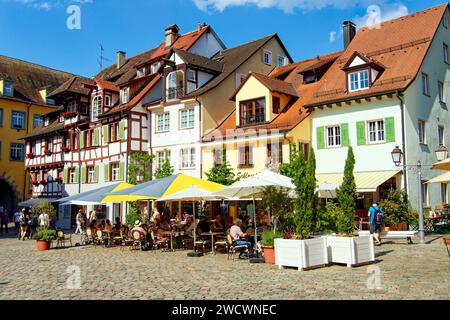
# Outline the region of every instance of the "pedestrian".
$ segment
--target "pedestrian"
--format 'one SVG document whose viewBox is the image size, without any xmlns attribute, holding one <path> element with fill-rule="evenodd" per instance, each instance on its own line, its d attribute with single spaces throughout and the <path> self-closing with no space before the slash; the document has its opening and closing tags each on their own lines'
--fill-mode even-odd
<svg viewBox="0 0 450 320">
<path fill-rule="evenodd" d="M 78 212 L 78 214 L 76 216 L 76 224 L 77 226 L 75 230 L 75 234 L 80 233 L 78 234 L 82 234 L 83 231 L 82 226 L 82 222 L 83 216 L 81 208 Z"/>
<path fill-rule="evenodd" d="M 8 233 L 8 228 L 9 218 L 7 213 L 6 210 L 2 210 L 2 212 L 0 214 L 0 232 L 3 233 L 3 228 L 5 228 L 5 233 Z"/>
<path fill-rule="evenodd" d="M 20 236 L 21 232 L 20 231 L 20 218 L 22 214 L 18 207 L 13 216 L 13 218 L 15 226 L 17 236 L 20 241 Z M 23 210 L 25 210 L 24 208 Z"/>
<path fill-rule="evenodd" d="M 94 210 L 90 212 L 90 219 L 89 217 L 90 221 L 98 220 L 97 219 L 97 215 L 95 210 Z"/>
<path fill-rule="evenodd" d="M 45 228 L 49 227 L 50 223 L 49 219 L 49 215 L 46 213 L 44 212 L 39 215 L 38 220 L 39 226 Z"/>
<path fill-rule="evenodd" d="M 38 218 L 34 210 L 31 210 L 30 217 L 30 240 L 36 232 L 36 231 L 38 224 Z"/>
<path fill-rule="evenodd" d="M 382 209 L 377 201 L 373 201 L 373 205 L 369 208 L 369 212 L 368 214 L 370 222 L 370 233 L 372 234 L 377 245 L 381 245 L 381 242 L 380 235 L 383 222 L 383 216 L 384 214 Z"/>
<path fill-rule="evenodd" d="M 20 217 L 20 236 L 19 240 L 20 240 L 24 241 L 27 234 L 28 228 L 28 215 L 24 211 Z"/>
</svg>

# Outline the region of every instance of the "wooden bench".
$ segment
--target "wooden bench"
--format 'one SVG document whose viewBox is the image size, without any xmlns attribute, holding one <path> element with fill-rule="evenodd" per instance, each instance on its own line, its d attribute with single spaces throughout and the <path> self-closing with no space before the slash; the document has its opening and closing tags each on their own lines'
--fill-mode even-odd
<svg viewBox="0 0 450 320">
<path fill-rule="evenodd" d="M 412 238 L 419 232 L 415 231 L 382 231 L 380 235 L 381 238 L 394 239 L 406 239 L 408 244 L 413 244 Z M 370 231 L 360 231 L 358 236 L 366 236 L 370 235 Z"/>
</svg>

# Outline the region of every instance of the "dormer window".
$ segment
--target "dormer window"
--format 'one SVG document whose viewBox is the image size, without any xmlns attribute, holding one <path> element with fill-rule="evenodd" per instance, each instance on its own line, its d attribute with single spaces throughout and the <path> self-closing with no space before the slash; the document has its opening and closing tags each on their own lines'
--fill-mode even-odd
<svg viewBox="0 0 450 320">
<path fill-rule="evenodd" d="M 185 95 L 184 94 L 184 72 L 182 71 L 175 71 L 168 74 L 166 81 L 166 99 L 168 100 L 172 100 L 180 98 Z"/>
<path fill-rule="evenodd" d="M 144 67 L 140 69 L 137 71 L 137 77 L 140 78 L 145 76 L 146 74 L 146 68 Z"/>
<path fill-rule="evenodd" d="M 123 89 L 122 89 L 120 93 L 121 97 L 121 103 L 124 104 L 128 103 L 129 101 L 129 88 L 125 88 Z"/>
<path fill-rule="evenodd" d="M 11 97 L 13 96 L 14 88 L 12 82 L 6 81 L 4 81 L 3 94 L 5 96 Z"/>
<path fill-rule="evenodd" d="M 154 62 L 151 66 L 151 74 L 153 74 L 157 73 L 160 66 L 159 62 L 155 63 Z"/>
<path fill-rule="evenodd" d="M 67 112 L 69 112 L 76 113 L 77 111 L 77 102 L 73 100 L 74 101 L 70 101 L 67 106 Z"/>
<path fill-rule="evenodd" d="M 369 70 L 361 70 L 363 71 L 352 72 L 348 74 L 349 91 L 352 92 L 356 91 L 369 89 L 370 85 L 369 78 Z"/>
<path fill-rule="evenodd" d="M 91 114 L 92 121 L 97 121 L 98 119 L 98 117 L 101 113 L 102 104 L 103 100 L 101 96 L 97 96 L 95 97 L 94 97 L 92 105 L 92 116 Z"/>
<path fill-rule="evenodd" d="M 106 107 L 110 107 L 111 105 L 111 96 L 107 95 L 105 95 L 105 105 Z"/>
</svg>

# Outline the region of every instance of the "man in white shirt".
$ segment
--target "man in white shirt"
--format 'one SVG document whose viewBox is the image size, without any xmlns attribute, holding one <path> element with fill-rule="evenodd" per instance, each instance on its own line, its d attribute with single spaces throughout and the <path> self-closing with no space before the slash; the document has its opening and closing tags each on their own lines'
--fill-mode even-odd
<svg viewBox="0 0 450 320">
<path fill-rule="evenodd" d="M 242 232 L 241 227 L 242 223 L 242 219 L 237 219 L 236 223 L 232 226 L 230 230 L 230 234 L 233 239 L 234 244 L 238 246 L 245 246 L 251 247 L 251 243 L 245 239 L 247 236 L 247 234 Z"/>
<path fill-rule="evenodd" d="M 82 214 L 82 210 L 80 209 L 76 217 L 76 225 L 77 225 L 76 229 L 74 233 L 77 234 L 77 233 L 81 234 L 83 233 L 82 224 L 82 220 L 83 216 Z"/>
<path fill-rule="evenodd" d="M 39 226 L 42 227 L 48 227 L 49 225 L 49 215 L 46 213 L 41 213 L 38 218 Z"/>
</svg>

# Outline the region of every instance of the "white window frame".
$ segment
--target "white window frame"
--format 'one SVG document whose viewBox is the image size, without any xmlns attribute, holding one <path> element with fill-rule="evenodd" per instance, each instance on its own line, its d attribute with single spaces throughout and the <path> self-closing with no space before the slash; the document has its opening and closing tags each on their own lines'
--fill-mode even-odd
<svg viewBox="0 0 450 320">
<path fill-rule="evenodd" d="M 266 49 L 264 49 L 263 52 L 263 62 L 264 64 L 272 66 L 273 62 L 273 56 L 271 51 Z M 270 61 L 267 61 L 268 60 Z"/>
<path fill-rule="evenodd" d="M 375 120 L 371 120 L 366 122 L 367 131 L 368 143 L 371 144 L 385 143 L 386 141 L 386 132 L 385 123 L 383 119 L 377 119 Z M 373 135 L 375 135 L 375 139 L 372 139 Z"/>
<path fill-rule="evenodd" d="M 349 89 L 348 87 L 349 92 L 352 92 L 366 90 L 370 88 L 370 79 L 369 72 L 368 68 L 363 70 L 356 71 L 354 72 L 350 72 L 348 75 L 348 83 Z M 367 78 L 362 76 L 367 74 Z M 355 76 L 355 78 L 352 77 Z"/>
<path fill-rule="evenodd" d="M 14 87 L 13 83 L 8 81 L 4 81 L 3 84 L 3 94 L 4 96 L 13 97 L 14 91 Z"/>
<path fill-rule="evenodd" d="M 170 162 L 171 151 L 169 150 L 165 150 L 161 151 L 157 151 L 156 154 L 156 168 L 157 170 L 161 169 L 162 166 L 165 161 L 167 160 Z"/>
<path fill-rule="evenodd" d="M 15 161 L 23 161 L 24 159 L 24 145 L 19 143 L 11 143 L 10 146 L 10 160 Z M 19 151 L 20 152 L 20 156 L 19 159 L 17 159 L 13 158 L 13 154 L 18 155 Z"/>
<path fill-rule="evenodd" d="M 179 91 L 178 93 L 179 87 L 178 82 L 178 78 L 177 74 L 182 74 L 182 79 L 183 87 L 180 89 L 184 90 L 185 84 L 185 74 L 183 70 L 176 70 L 171 72 L 167 75 L 166 82 L 166 99 L 167 101 L 180 99 L 184 92 L 181 93 L 181 96 L 179 96 Z M 169 98 L 169 91 L 171 88 L 175 88 L 175 96 L 173 98 Z M 173 85 L 173 76 L 175 79 L 175 87 Z"/>
<path fill-rule="evenodd" d="M 90 166 L 86 168 L 87 176 L 86 174 L 87 180 L 87 182 L 85 183 L 91 184 L 95 182 L 95 166 Z"/>
<path fill-rule="evenodd" d="M 193 82 L 197 82 L 197 74 L 195 70 L 189 69 L 187 71 L 187 81 Z"/>
<path fill-rule="evenodd" d="M 180 110 L 180 128 L 181 130 L 188 129 L 193 129 L 195 126 L 195 109 L 193 108 L 188 108 L 190 109 L 186 109 Z M 185 124 L 184 122 L 184 118 L 186 118 Z M 183 115 L 186 114 L 186 116 Z"/>
<path fill-rule="evenodd" d="M 429 75 L 425 73 L 422 73 L 422 84 L 423 94 L 427 96 L 430 96 L 430 90 L 429 79 Z"/>
<path fill-rule="evenodd" d="M 428 207 L 429 205 L 429 187 L 427 182 L 429 182 L 426 180 L 422 180 L 422 195 L 423 207 Z"/>
<path fill-rule="evenodd" d="M 121 104 L 125 104 L 129 102 L 129 96 L 130 88 L 128 87 L 126 88 L 125 88 L 120 91 L 121 103 Z"/>
<path fill-rule="evenodd" d="M 445 127 L 442 125 L 438 125 L 438 145 L 445 145 Z"/>
<path fill-rule="evenodd" d="M 103 102 L 103 99 L 101 95 L 98 95 L 94 97 L 92 101 L 92 111 L 91 115 L 92 121 L 96 121 L 98 120 L 98 116 L 101 114 L 101 110 Z"/>
<path fill-rule="evenodd" d="M 449 199 L 448 198 L 448 185 L 446 184 L 441 184 L 441 199 L 442 203 L 446 203 L 447 204 Z"/>
<path fill-rule="evenodd" d="M 185 148 L 180 150 L 180 169 L 184 170 L 185 169 L 195 169 L 196 167 L 196 149 L 192 147 L 193 148 Z"/>
<path fill-rule="evenodd" d="M 279 55 L 277 57 L 277 66 L 283 66 L 287 65 L 287 58 L 285 56 Z M 280 62 L 281 58 L 282 60 L 281 65 Z"/>
<path fill-rule="evenodd" d="M 419 144 L 424 145 L 428 144 L 427 143 L 426 130 L 426 121 L 421 119 L 419 119 L 418 122 L 418 128 Z"/>
<path fill-rule="evenodd" d="M 77 101 L 73 100 L 69 102 L 67 106 L 67 111 L 70 112 L 75 112 L 73 113 L 77 112 L 77 105 L 78 107 Z"/>
<path fill-rule="evenodd" d="M 42 115 L 38 114 L 33 114 L 33 128 L 36 128 L 44 124 L 43 123 Z"/>
<path fill-rule="evenodd" d="M 445 87 L 443 82 L 442 81 L 438 81 L 438 88 L 439 102 L 444 103 L 446 103 L 445 94 Z"/>
<path fill-rule="evenodd" d="M 335 125 L 333 126 L 327 126 L 326 129 L 326 140 L 327 148 L 341 148 L 342 138 L 341 126 L 339 125 Z M 332 143 L 330 145 L 330 139 L 332 139 Z M 332 136 L 330 136 L 330 133 L 332 133 Z"/>
<path fill-rule="evenodd" d="M 156 114 L 156 119 L 155 132 L 157 133 L 161 133 L 170 131 L 170 112 L 166 112 L 162 113 Z M 160 118 L 161 120 L 161 127 L 160 124 Z"/>
<path fill-rule="evenodd" d="M 68 184 L 74 184 L 76 172 L 76 169 L 74 168 L 69 168 L 68 171 L 69 169 L 68 176 Z"/>
<path fill-rule="evenodd" d="M 104 104 L 106 107 L 110 107 L 111 105 L 112 97 L 109 95 L 105 95 L 105 102 Z"/>
<path fill-rule="evenodd" d="M 450 63 L 449 60 L 449 48 L 447 43 L 443 43 L 443 56 L 444 62 L 448 64 Z"/>
<path fill-rule="evenodd" d="M 151 74 L 153 74 L 157 73 L 158 70 L 160 65 L 159 62 L 155 62 L 157 63 L 153 63 L 151 66 Z"/>
<path fill-rule="evenodd" d="M 111 181 L 120 181 L 120 163 L 112 163 L 110 164 L 111 168 Z"/>
<path fill-rule="evenodd" d="M 12 111 L 11 116 L 11 125 L 13 129 L 25 129 L 25 113 L 20 111 Z M 20 128 L 19 126 L 15 126 L 15 124 L 20 125 Z"/>
</svg>

